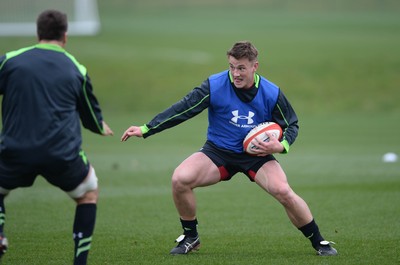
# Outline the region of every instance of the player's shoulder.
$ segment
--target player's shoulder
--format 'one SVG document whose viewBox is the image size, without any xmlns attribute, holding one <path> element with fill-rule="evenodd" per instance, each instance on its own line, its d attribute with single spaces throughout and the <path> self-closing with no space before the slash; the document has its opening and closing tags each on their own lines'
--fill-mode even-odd
<svg viewBox="0 0 400 265">
<path fill-rule="evenodd" d="M 274 88 L 279 90 L 280 89 L 278 85 L 270 80 L 263 76 L 259 75 L 260 79 L 260 82 L 263 87 L 267 87 Z"/>
<path fill-rule="evenodd" d="M 228 70 L 227 70 L 214 74 L 213 74 L 208 78 L 211 82 L 211 80 L 215 80 L 223 78 L 227 78 L 228 76 Z"/>
<path fill-rule="evenodd" d="M 83 65 L 80 63 L 79 62 L 72 54 L 66 51 L 64 53 L 72 62 L 77 68 L 82 75 L 85 76 L 86 76 L 87 72 L 87 68 Z"/>
<path fill-rule="evenodd" d="M 8 60 L 14 57 L 15 57 L 35 48 L 35 46 L 28 46 L 30 47 L 26 47 L 22 48 L 7 52 L 4 56 L 0 57 L 4 60 L 2 61 Z"/>
</svg>

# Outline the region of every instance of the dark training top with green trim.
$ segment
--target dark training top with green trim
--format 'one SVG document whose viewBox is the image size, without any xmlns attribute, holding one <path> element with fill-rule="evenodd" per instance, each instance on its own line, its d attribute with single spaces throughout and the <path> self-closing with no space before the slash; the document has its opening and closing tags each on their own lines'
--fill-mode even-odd
<svg viewBox="0 0 400 265">
<path fill-rule="evenodd" d="M 2 104 L 2 129 L 0 141 L 0 154 L 6 158 L 30 161 L 40 161 L 47 158 L 58 158 L 64 160 L 69 160 L 79 155 L 82 141 L 80 123 L 86 128 L 95 133 L 101 134 L 103 132 L 101 111 L 97 100 L 92 91 L 92 85 L 85 67 L 78 63 L 75 58 L 58 45 L 48 44 L 38 44 L 33 46 L 10 52 L 0 58 L 0 95 L 3 95 Z"/>
</svg>

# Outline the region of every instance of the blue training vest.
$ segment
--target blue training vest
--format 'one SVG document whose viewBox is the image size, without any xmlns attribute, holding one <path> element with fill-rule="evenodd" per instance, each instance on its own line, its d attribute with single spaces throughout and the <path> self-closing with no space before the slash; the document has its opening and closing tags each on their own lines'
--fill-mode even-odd
<svg viewBox="0 0 400 265">
<path fill-rule="evenodd" d="M 212 142 L 218 147 L 229 150 L 236 153 L 240 153 L 244 152 L 243 147 L 243 141 L 249 131 L 257 125 L 263 122 L 271 121 L 272 113 L 277 101 L 279 93 L 279 87 L 266 79 L 260 76 L 260 82 L 258 87 L 258 91 L 254 99 L 250 102 L 245 103 L 239 99 L 232 87 L 229 76 L 228 70 L 209 77 L 210 91 L 210 105 L 208 109 L 208 119 L 209 123 L 207 135 L 207 139 Z"/>
</svg>

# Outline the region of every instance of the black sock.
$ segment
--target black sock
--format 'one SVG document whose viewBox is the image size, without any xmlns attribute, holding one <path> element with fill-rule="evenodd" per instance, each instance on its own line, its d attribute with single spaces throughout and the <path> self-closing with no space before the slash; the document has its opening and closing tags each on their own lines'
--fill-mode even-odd
<svg viewBox="0 0 400 265">
<path fill-rule="evenodd" d="M 324 240 L 320 233 L 319 229 L 313 218 L 313 220 L 310 223 L 304 226 L 299 228 L 299 229 L 304 235 L 306 237 L 310 240 L 312 245 L 314 248 L 318 247 L 320 242 Z"/>
<path fill-rule="evenodd" d="M 3 232 L 5 221 L 5 214 L 6 214 L 5 210 L 4 201 L 5 195 L 1 194 L 0 195 L 0 234 L 4 233 Z"/>
<path fill-rule="evenodd" d="M 96 212 L 97 208 L 96 204 L 81 204 L 76 206 L 75 218 L 73 226 L 73 236 L 75 244 L 74 253 L 74 265 L 83 265 L 87 263 L 88 254 L 91 244 L 96 218 Z"/>
<path fill-rule="evenodd" d="M 197 223 L 198 225 L 197 219 L 187 221 L 185 220 L 180 219 L 182 226 L 182 227 L 184 231 L 184 235 L 188 236 L 189 237 L 195 237 L 198 235 L 197 230 Z"/>
</svg>

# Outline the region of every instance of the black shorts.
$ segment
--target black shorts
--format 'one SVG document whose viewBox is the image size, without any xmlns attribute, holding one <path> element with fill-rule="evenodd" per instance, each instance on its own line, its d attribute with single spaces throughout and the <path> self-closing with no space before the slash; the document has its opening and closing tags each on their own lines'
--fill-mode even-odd
<svg viewBox="0 0 400 265">
<path fill-rule="evenodd" d="M 220 172 L 221 181 L 226 181 L 231 179 L 235 174 L 239 172 L 244 173 L 248 177 L 250 181 L 254 181 L 255 176 L 258 170 L 267 162 L 276 159 L 273 155 L 261 156 L 252 156 L 246 153 L 235 153 L 228 150 L 223 149 L 219 148 L 209 141 L 206 141 L 205 145 L 199 150 L 204 154 L 209 157 L 218 168 Z"/>
<path fill-rule="evenodd" d="M 82 151 L 82 156 L 77 154 L 76 158 L 70 161 L 49 160 L 38 163 L 24 163 L 12 161 L 0 156 L 0 187 L 10 190 L 20 187 L 28 187 L 32 186 L 37 176 L 40 175 L 44 177 L 49 183 L 67 192 L 73 190 L 85 179 L 88 174 L 90 165 Z"/>
</svg>

